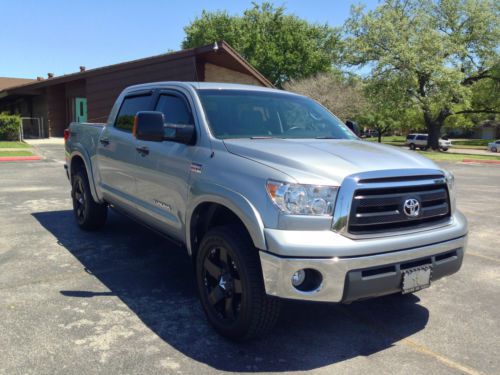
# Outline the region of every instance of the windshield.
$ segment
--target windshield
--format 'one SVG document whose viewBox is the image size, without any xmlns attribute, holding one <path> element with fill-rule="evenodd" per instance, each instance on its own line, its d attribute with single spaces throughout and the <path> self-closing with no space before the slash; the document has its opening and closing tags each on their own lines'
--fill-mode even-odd
<svg viewBox="0 0 500 375">
<path fill-rule="evenodd" d="M 283 93 L 237 90 L 199 90 L 198 92 L 211 130 L 215 137 L 224 139 L 231 138 L 313 138 L 355 139 L 357 138 L 342 122 L 323 107 L 314 101 L 305 97 L 291 95 Z"/>
</svg>

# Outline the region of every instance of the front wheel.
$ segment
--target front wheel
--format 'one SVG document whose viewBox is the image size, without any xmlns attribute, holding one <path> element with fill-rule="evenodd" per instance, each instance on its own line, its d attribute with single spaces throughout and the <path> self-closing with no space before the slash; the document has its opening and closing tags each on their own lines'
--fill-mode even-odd
<svg viewBox="0 0 500 375">
<path fill-rule="evenodd" d="M 236 226 L 222 226 L 211 229 L 204 237 L 196 257 L 196 270 L 197 284 L 202 306 L 210 323 L 218 333 L 231 339 L 245 340 L 264 336 L 275 324 L 279 315 L 280 300 L 266 296 L 258 251 L 253 245 L 247 233 Z"/>
<path fill-rule="evenodd" d="M 411 143 L 409 146 L 410 150 L 415 150 L 416 148 L 415 144 Z"/>
<path fill-rule="evenodd" d="M 107 207 L 106 205 L 95 202 L 91 194 L 89 182 L 85 171 L 81 170 L 75 173 L 72 178 L 72 190 L 71 194 L 73 202 L 73 209 L 75 218 L 79 227 L 85 230 L 95 230 L 101 228 L 105 223 L 107 216 Z"/>
<path fill-rule="evenodd" d="M 497 152 L 497 148 L 496 147 L 492 147 L 491 150 L 491 151 L 496 153 Z"/>
<path fill-rule="evenodd" d="M 448 148 L 446 147 L 442 147 L 441 150 L 446 152 L 447 150 L 448 152 Z"/>
</svg>

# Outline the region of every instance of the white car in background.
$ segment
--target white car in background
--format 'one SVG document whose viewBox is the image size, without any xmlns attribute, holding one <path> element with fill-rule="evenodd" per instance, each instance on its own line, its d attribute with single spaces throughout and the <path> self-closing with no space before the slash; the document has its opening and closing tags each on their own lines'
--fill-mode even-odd
<svg viewBox="0 0 500 375">
<path fill-rule="evenodd" d="M 500 148 L 500 140 L 496 140 L 495 142 L 492 142 L 488 144 L 488 150 L 492 152 L 499 152 Z"/>
<path fill-rule="evenodd" d="M 428 147 L 428 134 L 409 134 L 406 139 L 406 143 L 412 151 L 416 149 L 416 148 L 420 148 L 422 150 L 426 150 Z M 439 141 L 439 148 L 443 151 L 447 151 L 452 145 L 451 141 L 440 138 Z"/>
</svg>

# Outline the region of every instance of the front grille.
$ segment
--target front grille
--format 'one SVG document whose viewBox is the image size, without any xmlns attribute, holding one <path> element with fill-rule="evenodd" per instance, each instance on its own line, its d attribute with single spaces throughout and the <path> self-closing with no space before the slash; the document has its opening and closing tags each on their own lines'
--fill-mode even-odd
<svg viewBox="0 0 500 375">
<path fill-rule="evenodd" d="M 355 190 L 349 218 L 348 232 L 355 234 L 365 234 L 401 230 L 409 230 L 436 224 L 449 218 L 450 214 L 450 206 L 447 188 L 445 183 L 431 183 L 423 185 L 396 187 L 387 187 L 371 189 L 365 188 Z M 415 217 L 408 216 L 404 211 L 404 202 L 409 199 L 415 199 L 419 202 L 420 208 L 419 215 Z"/>
</svg>

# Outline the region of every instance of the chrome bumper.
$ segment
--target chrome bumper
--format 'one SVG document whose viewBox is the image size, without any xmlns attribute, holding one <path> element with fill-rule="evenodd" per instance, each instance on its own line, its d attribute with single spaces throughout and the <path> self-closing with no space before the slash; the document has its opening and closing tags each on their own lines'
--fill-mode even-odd
<svg viewBox="0 0 500 375">
<path fill-rule="evenodd" d="M 332 256 L 319 258 L 291 257 L 282 256 L 260 250 L 260 255 L 266 292 L 269 295 L 290 299 L 294 299 L 329 302 L 350 302 L 354 300 L 394 293 L 401 290 L 401 271 L 419 261 L 432 265 L 433 271 L 432 281 L 457 271 L 461 266 L 467 242 L 467 224 L 464 218 L 458 236 L 444 241 L 410 248 L 412 242 L 406 242 L 407 247 L 400 247 L 405 250 L 391 250 L 373 255 L 357 255 L 345 256 L 341 250 L 338 256 Z M 318 288 L 312 291 L 299 291 L 291 283 L 293 273 L 301 269 L 313 269 L 320 272 L 322 276 L 322 281 Z M 336 244 L 331 244 L 331 251 L 335 252 Z M 303 249 L 303 254 L 307 254 L 307 247 Z M 394 271 L 387 272 L 387 266 Z M 377 275 L 377 268 L 382 269 Z M 421 237 L 428 237 L 421 233 Z M 376 245 L 380 245 L 379 238 Z M 383 248 L 377 246 L 378 251 Z"/>
</svg>

